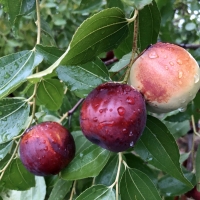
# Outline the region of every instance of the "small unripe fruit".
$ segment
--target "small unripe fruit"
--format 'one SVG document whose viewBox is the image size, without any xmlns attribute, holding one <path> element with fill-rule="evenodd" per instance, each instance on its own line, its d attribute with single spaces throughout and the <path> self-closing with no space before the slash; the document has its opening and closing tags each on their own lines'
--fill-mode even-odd
<svg viewBox="0 0 200 200">
<path fill-rule="evenodd" d="M 57 174 L 71 162 L 75 155 L 75 145 L 74 140 L 72 136 L 69 131 L 57 122 L 44 122 L 39 124 L 32 127 L 25 132 L 20 142 L 19 153 L 20 151 L 20 158 L 25 167 L 32 173 L 39 176 L 52 175 Z"/>
<path fill-rule="evenodd" d="M 163 113 L 171 111 L 178 109 L 184 109 L 191 100 L 193 100 L 196 94 L 200 87 L 200 82 L 199 80 L 200 72 L 198 64 L 192 56 L 183 48 L 173 44 L 159 42 L 151 46 L 146 50 L 142 54 L 134 63 L 131 69 L 129 83 L 144 95 L 149 110 L 156 113 Z"/>
<path fill-rule="evenodd" d="M 130 86 L 125 84 L 113 83 L 107 83 L 100 85 L 96 88 L 87 96 L 82 105 L 80 113 L 80 125 L 83 133 L 87 139 L 96 144 L 108 150 L 115 152 L 119 152 L 124 151 L 128 149 L 134 145 L 141 135 L 144 129 L 146 122 L 146 111 L 145 102 L 143 97 L 140 93 Z"/>
</svg>

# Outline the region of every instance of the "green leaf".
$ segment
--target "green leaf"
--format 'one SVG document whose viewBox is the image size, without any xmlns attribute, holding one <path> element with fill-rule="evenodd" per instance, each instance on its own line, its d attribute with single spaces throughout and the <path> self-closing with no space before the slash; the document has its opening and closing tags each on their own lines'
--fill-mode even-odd
<svg viewBox="0 0 200 200">
<path fill-rule="evenodd" d="M 19 190 L 21 191 L 29 189 L 31 187 L 35 186 L 35 182 L 34 175 L 27 171 L 20 160 L 19 158 L 13 160 L 6 170 L 1 181 L 4 187 L 13 190 Z"/>
<path fill-rule="evenodd" d="M 93 61 L 80 66 L 60 66 L 56 71 L 58 75 L 59 79 L 60 79 L 66 83 L 70 90 L 74 92 L 77 96 L 81 98 L 87 96 L 90 91 L 99 85 L 110 80 L 107 68 L 106 67 L 102 61 L 98 58 L 97 58 Z"/>
<path fill-rule="evenodd" d="M 77 153 L 75 157 L 72 161 L 61 173 L 61 177 L 66 180 L 74 180 L 97 176 L 103 168 L 107 162 L 111 154 L 112 153 L 96 145 L 93 145 L 91 142 L 83 151 L 78 154 Z M 78 147 L 77 143 L 76 142 L 76 147 Z"/>
<path fill-rule="evenodd" d="M 45 61 L 49 64 L 51 65 L 52 64 L 60 57 L 61 57 L 64 52 L 64 51 L 61 50 L 56 47 L 52 47 L 39 45 L 36 45 L 36 52 L 42 56 L 43 56 L 44 61 Z"/>
<path fill-rule="evenodd" d="M 45 199 L 46 191 L 46 186 L 45 181 L 43 177 L 35 176 L 35 180 L 36 182 L 35 187 L 30 188 L 29 190 L 23 191 L 22 191 L 20 196 L 20 200 L 43 200 Z"/>
<path fill-rule="evenodd" d="M 132 52 L 131 52 L 127 54 L 122 57 L 117 63 L 113 65 L 109 71 L 110 72 L 117 72 L 121 70 L 126 66 L 129 64 L 132 54 Z"/>
<path fill-rule="evenodd" d="M 1 144 L 0 145 L 0 161 L 5 158 L 5 157 L 10 151 L 12 147 L 13 143 L 13 141 L 9 142 Z"/>
<path fill-rule="evenodd" d="M 36 81 L 40 78 L 52 73 L 59 65 L 78 65 L 86 63 L 93 60 L 97 56 L 101 53 L 111 50 L 117 47 L 123 39 L 127 36 L 128 32 L 128 22 L 126 18 L 124 13 L 118 8 L 108 8 L 94 15 L 83 22 L 77 30 L 74 35 L 71 42 L 69 47 L 61 57 L 47 69 L 43 71 L 28 77 L 29 80 Z"/>
<path fill-rule="evenodd" d="M 141 52 L 145 49 L 151 44 L 157 43 L 157 39 L 159 32 L 161 17 L 157 5 L 155 1 L 153 1 L 153 3 L 149 5 L 146 5 L 143 9 L 139 11 L 138 15 L 139 19 L 139 25 L 138 23 L 139 28 L 138 39 L 138 44 L 137 44 L 140 51 Z M 116 56 L 120 59 L 123 55 L 127 54 L 132 51 L 133 37 L 134 23 L 130 23 L 129 26 L 129 32 L 128 36 L 119 46 L 115 51 Z"/>
<path fill-rule="evenodd" d="M 124 173 L 120 183 L 120 186 L 121 200 L 145 200 L 149 199 L 156 200 L 161 200 L 161 199 L 155 186 L 147 176 L 142 172 L 136 169 L 132 169 L 128 168 Z"/>
<path fill-rule="evenodd" d="M 32 74 L 33 69 L 42 61 L 42 57 L 41 56 L 36 54 L 35 51 L 24 51 L 20 52 L 8 55 L 1 58 L 0 59 L 0 99 L 8 95 L 9 94 L 18 87 L 24 82 L 25 82 L 27 77 L 31 74 Z"/>
<path fill-rule="evenodd" d="M 159 189 L 164 196 L 178 196 L 187 192 L 192 189 L 178 180 L 168 175 L 165 175 L 159 180 L 158 185 Z M 184 175 L 188 180 L 194 184 L 195 184 L 195 178 L 194 174 L 186 170 L 182 170 L 184 171 Z"/>
<path fill-rule="evenodd" d="M 178 138 L 187 134 L 187 133 L 190 129 L 190 124 L 189 120 L 185 120 L 187 121 L 179 122 L 173 122 L 163 121 L 163 122 L 167 127 L 172 135 L 176 138 Z"/>
<path fill-rule="evenodd" d="M 59 180 L 58 180 L 53 189 L 48 199 L 49 200 L 63 200 L 66 194 L 69 192 L 72 185 L 72 181 L 66 181 L 61 179 Z"/>
<path fill-rule="evenodd" d="M 24 15 L 29 13 L 35 9 L 35 1 L 33 0 L 17 0 L 19 1 L 13 0 L 0 0 L 0 2 L 4 5 L 4 9 L 7 13 L 8 11 L 9 17 L 10 15 L 10 20 L 11 24 L 13 24 L 15 20 L 18 15 Z"/>
<path fill-rule="evenodd" d="M 155 1 L 153 1 L 152 4 L 150 4 L 146 6 L 140 11 L 139 12 L 139 32 L 138 43 L 140 50 L 140 52 L 147 48 L 149 45 L 157 42 L 157 38 L 159 33 L 161 18 L 159 10 Z"/>
<path fill-rule="evenodd" d="M 135 155 L 131 153 L 128 153 L 124 155 L 126 159 L 126 162 L 130 168 L 138 169 L 139 170 L 147 175 L 156 186 L 157 183 L 157 178 L 158 174 L 150 168 L 148 167 L 147 163 L 142 160 L 142 159 Z"/>
<path fill-rule="evenodd" d="M 199 182 L 200 184 L 200 145 L 199 145 L 196 153 L 195 166 L 196 172 L 195 173 L 196 177 L 197 187 L 198 191 L 200 191 L 199 184 L 200 186 Z"/>
<path fill-rule="evenodd" d="M 89 188 L 79 195 L 76 199 L 77 200 L 109 200 L 107 199 L 111 200 L 115 200 L 115 194 L 113 190 L 111 189 L 113 188 L 109 188 L 103 185 L 97 185 L 93 186 Z"/>
<path fill-rule="evenodd" d="M 200 99 L 200 93 L 199 91 L 196 95 L 196 96 L 192 102 L 188 105 L 186 110 L 183 112 L 179 112 L 176 114 L 169 116 L 165 118 L 166 121 L 175 122 L 182 122 L 186 120 L 191 120 L 191 116 L 193 115 L 196 122 L 197 122 L 200 117 L 200 103 L 199 105 Z"/>
<path fill-rule="evenodd" d="M 75 33 L 70 44 L 70 48 L 69 51 L 62 61 L 60 65 L 77 65 L 82 64 L 88 62 L 92 60 L 102 52 L 106 52 L 113 49 L 117 47 L 123 39 L 127 36 L 128 32 L 128 22 L 125 17 L 125 14 L 118 8 L 108 8 L 96 14 L 84 21 Z"/>
<path fill-rule="evenodd" d="M 75 13 L 89 13 L 97 11 L 99 11 L 101 7 L 104 3 L 104 1 L 102 0 L 97 0 L 99 1 L 93 0 L 81 0 L 80 5 L 74 12 Z"/>
<path fill-rule="evenodd" d="M 143 8 L 147 5 L 148 5 L 153 1 L 151 0 L 133 0 L 135 1 L 131 0 L 123 0 L 121 1 L 130 6 L 136 7 L 134 8 L 138 10 L 144 9 Z"/>
<path fill-rule="evenodd" d="M 185 184 L 192 188 L 192 186 L 190 182 L 185 178 L 180 167 L 180 163 L 179 162 L 180 156 L 178 148 L 176 142 L 174 138 L 164 124 L 159 120 L 158 119 L 151 116 L 148 116 L 146 127 L 139 141 L 140 142 L 135 145 L 135 151 L 145 160 L 146 158 L 148 162 L 158 168 L 164 171 L 175 178 L 181 181 Z M 144 151 L 145 153 L 142 152 Z"/>
<path fill-rule="evenodd" d="M 13 137 L 17 136 L 24 127 L 25 124 L 29 115 L 30 108 L 27 102 L 22 98 L 6 98 L 1 100 L 0 101 L 0 143 L 4 143 L 11 140 Z"/>
<path fill-rule="evenodd" d="M 53 79 L 45 79 L 40 82 L 39 82 L 37 90 L 36 97 L 40 105 L 45 105 L 46 108 L 53 111 L 55 110 L 55 111 L 59 109 L 61 107 L 64 95 L 64 90 L 63 85 L 59 80 Z"/>
<path fill-rule="evenodd" d="M 108 162 L 101 172 L 100 173 L 95 179 L 95 184 L 102 184 L 108 186 L 110 186 L 115 181 L 117 173 L 119 161 L 118 156 L 118 154 L 114 154 L 108 161 Z M 120 176 L 119 180 L 120 179 L 125 169 L 123 164 L 122 166 L 121 164 L 120 175 Z"/>
</svg>

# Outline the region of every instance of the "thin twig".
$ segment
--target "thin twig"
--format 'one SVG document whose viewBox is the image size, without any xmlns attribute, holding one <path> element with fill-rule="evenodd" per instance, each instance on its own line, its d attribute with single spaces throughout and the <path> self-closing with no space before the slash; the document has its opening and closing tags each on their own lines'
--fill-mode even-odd
<svg viewBox="0 0 200 200">
<path fill-rule="evenodd" d="M 136 9 L 134 15 L 135 16 L 134 19 L 135 20 L 134 23 L 134 29 L 133 38 L 132 53 L 131 59 L 126 72 L 123 82 L 126 83 L 127 83 L 131 68 L 131 67 L 133 64 L 135 60 L 135 54 L 137 51 L 138 34 L 138 12 Z"/>
<path fill-rule="evenodd" d="M 36 44 L 40 44 L 41 32 L 41 22 L 40 13 L 39 0 L 36 0 L 36 5 L 37 19 L 36 23 L 37 25 L 37 40 Z"/>
<path fill-rule="evenodd" d="M 122 153 L 120 153 L 122 152 L 118 153 L 119 159 L 118 168 L 116 178 L 114 182 L 111 186 L 108 187 L 110 188 L 114 188 L 112 187 L 116 186 L 116 200 L 118 200 L 119 192 L 119 179 L 121 167 L 121 165 L 123 161 L 122 157 Z"/>
<path fill-rule="evenodd" d="M 76 179 L 73 184 L 72 191 L 71 189 L 70 199 L 68 200 L 73 200 L 73 195 L 76 194 L 76 188 L 75 190 L 76 186 Z"/>
<path fill-rule="evenodd" d="M 62 123 L 63 120 L 74 113 L 80 104 L 83 102 L 84 98 L 81 98 L 75 105 L 74 107 L 63 115 L 59 121 L 59 123 Z"/>
</svg>

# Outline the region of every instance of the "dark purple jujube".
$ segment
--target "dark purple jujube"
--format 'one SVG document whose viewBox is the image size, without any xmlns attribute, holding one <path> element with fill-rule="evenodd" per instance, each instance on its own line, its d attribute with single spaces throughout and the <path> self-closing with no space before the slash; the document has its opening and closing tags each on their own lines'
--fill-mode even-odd
<svg viewBox="0 0 200 200">
<path fill-rule="evenodd" d="M 68 130 L 58 123 L 54 122 L 44 122 L 39 124 L 32 127 L 26 131 L 21 140 L 19 149 L 20 153 L 20 158 L 25 167 L 33 174 L 42 176 L 54 174 L 58 173 L 71 162 L 75 155 L 75 145 L 74 140 L 72 136 Z"/>
<path fill-rule="evenodd" d="M 87 139 L 96 144 L 108 150 L 115 152 L 119 152 L 124 151 L 128 149 L 134 145 L 141 135 L 144 129 L 146 122 L 146 108 L 144 99 L 142 95 L 132 87 L 126 84 L 113 83 L 109 82 L 110 83 L 101 84 L 96 88 L 87 96 L 82 105 L 80 113 L 80 125 L 83 133 Z"/>
</svg>

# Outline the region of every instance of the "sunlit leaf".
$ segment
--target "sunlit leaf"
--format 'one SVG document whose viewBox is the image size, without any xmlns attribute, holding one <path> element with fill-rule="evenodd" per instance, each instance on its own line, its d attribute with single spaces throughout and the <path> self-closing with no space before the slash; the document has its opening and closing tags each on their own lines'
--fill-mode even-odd
<svg viewBox="0 0 200 200">
<path fill-rule="evenodd" d="M 21 52 L 20 52 L 8 55 L 1 58 L 0 59 L 0 99 L 8 95 L 9 94 L 18 87 L 24 82 L 25 82 L 27 77 L 32 74 L 33 69 L 42 61 L 42 57 L 39 55 L 34 52 L 36 51 L 23 51 Z"/>
<path fill-rule="evenodd" d="M 4 143 L 11 140 L 13 137 L 17 136 L 24 127 L 25 124 L 29 115 L 29 112 L 30 108 L 27 102 L 22 98 L 7 98 L 0 100 L 0 143 Z"/>
<path fill-rule="evenodd" d="M 113 190 L 111 189 L 113 188 L 109 188 L 103 185 L 96 185 L 91 187 L 86 190 L 75 199 L 78 200 L 95 200 L 93 199 L 98 200 L 115 200 L 115 194 Z"/>
<path fill-rule="evenodd" d="M 11 149 L 13 144 L 13 141 L 9 142 L 1 144 L 0 145 L 0 160 L 2 160 L 8 153 L 8 151 L 9 153 Z"/>
</svg>

